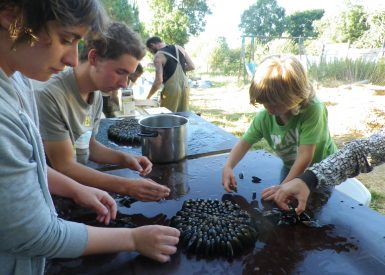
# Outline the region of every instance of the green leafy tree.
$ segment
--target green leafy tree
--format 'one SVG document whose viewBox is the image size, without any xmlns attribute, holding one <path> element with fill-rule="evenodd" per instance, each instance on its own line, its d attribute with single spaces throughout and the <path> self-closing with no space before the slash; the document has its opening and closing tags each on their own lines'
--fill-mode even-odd
<svg viewBox="0 0 385 275">
<path fill-rule="evenodd" d="M 112 20 L 124 22 L 131 26 L 134 30 L 143 35 L 145 31 L 143 23 L 140 22 L 139 15 L 139 9 L 136 1 L 126 0 L 101 0 L 108 14 Z"/>
<path fill-rule="evenodd" d="M 212 13 L 207 4 L 206 0 L 180 0 L 175 3 L 179 10 L 188 17 L 189 21 L 189 33 L 192 35 L 197 35 L 205 30 L 206 22 L 206 16 Z"/>
<path fill-rule="evenodd" d="M 378 48 L 383 46 L 385 42 L 385 36 L 384 38 L 385 28 L 385 10 L 381 10 L 370 13 L 367 18 L 368 30 L 364 32 L 364 34 L 356 41 L 355 45 L 359 47 L 366 48 Z"/>
<path fill-rule="evenodd" d="M 319 39 L 322 41 L 329 43 L 341 43 L 343 39 L 343 35 L 341 27 L 343 23 L 343 19 L 341 18 L 339 14 L 335 15 L 331 15 L 325 16 L 319 20 L 318 21 L 314 21 L 314 25 L 315 29 L 319 34 Z"/>
<path fill-rule="evenodd" d="M 241 16 L 241 22 L 239 26 L 244 35 L 262 36 L 267 37 L 272 37 L 281 36 L 284 30 L 285 24 L 285 9 L 278 5 L 276 0 L 257 0 L 257 2 L 249 7 L 249 9 L 245 10 Z"/>
<path fill-rule="evenodd" d="M 239 58 L 241 50 L 239 49 L 230 49 L 226 40 L 224 37 L 219 37 L 217 40 L 217 46 L 213 50 L 210 56 L 209 64 L 212 72 L 221 74 L 226 75 L 237 75 L 239 68 Z"/>
<path fill-rule="evenodd" d="M 316 29 L 320 34 L 321 40 L 337 43 L 355 43 L 369 28 L 367 21 L 368 16 L 365 12 L 363 6 L 358 5 L 354 5 L 347 3 L 346 8 L 336 15 L 330 17 L 324 17 L 320 20 L 314 23 Z"/>
<path fill-rule="evenodd" d="M 210 68 L 211 68 L 213 72 L 223 73 L 223 66 L 226 62 L 226 59 L 228 55 L 229 50 L 230 50 L 225 37 L 219 37 L 217 40 L 217 45 L 213 50 L 211 54 L 210 61 Z"/>
<path fill-rule="evenodd" d="M 149 29 L 151 35 L 156 35 L 161 37 L 166 43 L 183 45 L 187 43 L 189 38 L 188 29 L 188 17 L 179 10 L 172 7 L 172 1 L 168 0 L 150 0 L 150 7 L 154 15 Z"/>
<path fill-rule="evenodd" d="M 364 32 L 368 30 L 367 19 L 367 15 L 364 10 L 364 7 L 360 5 L 352 5 L 352 6 L 348 4 L 348 10 L 342 13 L 343 22 L 342 29 L 343 36 L 344 42 L 349 42 L 353 43 L 359 39 L 364 33 Z"/>
<path fill-rule="evenodd" d="M 314 10 L 309 10 L 300 12 L 296 12 L 293 14 L 286 17 L 286 31 L 293 37 L 315 37 L 319 34 L 313 27 L 313 23 L 315 20 L 319 20 L 324 16 L 325 11 L 321 9 L 316 9 Z"/>
<path fill-rule="evenodd" d="M 206 0 L 148 0 L 153 13 L 153 19 L 149 28 L 152 35 L 159 35 L 166 43 L 170 43 L 183 45 L 187 43 L 191 35 L 197 35 L 204 30 L 206 23 L 205 17 L 212 12 L 207 5 Z"/>
</svg>

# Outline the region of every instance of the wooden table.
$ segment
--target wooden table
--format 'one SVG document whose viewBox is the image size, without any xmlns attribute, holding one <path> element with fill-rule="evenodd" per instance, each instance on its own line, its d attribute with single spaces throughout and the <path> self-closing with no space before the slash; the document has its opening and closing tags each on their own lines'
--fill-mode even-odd
<svg viewBox="0 0 385 275">
<path fill-rule="evenodd" d="M 255 208 L 262 209 L 271 205 L 260 200 L 260 194 L 263 189 L 279 182 L 282 163 L 277 157 L 263 151 L 255 151 L 247 153 L 235 170 L 236 175 L 243 171 L 244 179 L 238 179 L 238 192 L 234 194 L 225 193 L 221 184 L 221 171 L 228 155 L 226 154 L 187 160 L 172 164 L 155 165 L 150 177 L 170 187 L 172 191 L 170 198 L 160 202 L 135 202 L 128 208 L 119 206 L 119 212 L 130 215 L 136 224 L 168 224 L 169 220 L 181 207 L 184 201 L 191 198 L 230 200 L 237 202 L 244 209 L 248 210 L 255 219 L 259 221 L 259 236 L 254 249 L 237 258 L 229 259 L 223 258 L 199 259 L 193 255 L 187 255 L 179 249 L 169 263 L 161 264 L 133 253 L 122 253 L 83 257 L 71 260 L 52 260 L 47 266 L 47 274 L 332 274 L 383 274 L 385 269 L 385 217 L 353 200 L 336 190 L 331 193 L 326 190 L 318 194 L 313 194 L 307 211 L 317 219 L 323 227 L 317 228 L 310 228 L 300 224 L 289 226 L 276 226 L 255 213 Z M 130 177 L 138 177 L 137 173 L 123 169 L 108 172 L 112 174 Z M 251 181 L 251 176 L 257 176 L 263 180 L 257 184 Z M 73 219 L 83 221 L 87 220 L 73 213 Z M 253 192 L 256 192 L 256 197 L 253 201 Z"/>
<path fill-rule="evenodd" d="M 187 147 L 186 158 L 190 159 L 229 152 L 239 139 L 230 133 L 229 133 L 192 112 L 185 112 L 176 114 L 187 117 L 189 121 L 187 125 Z M 107 131 L 110 126 L 117 122 L 115 119 L 102 119 L 100 124 L 99 131 L 96 137 L 97 140 L 106 146 L 113 149 L 123 151 L 132 154 L 141 155 L 142 153 L 141 146 L 121 146 L 109 140 L 107 135 Z M 102 170 L 108 170 L 112 168 L 110 166 L 100 165 L 90 162 L 88 166 Z"/>
</svg>

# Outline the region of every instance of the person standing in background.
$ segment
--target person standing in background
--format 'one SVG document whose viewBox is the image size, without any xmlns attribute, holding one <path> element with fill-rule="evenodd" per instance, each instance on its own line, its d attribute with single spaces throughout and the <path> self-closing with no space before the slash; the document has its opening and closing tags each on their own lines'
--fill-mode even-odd
<svg viewBox="0 0 385 275">
<path fill-rule="evenodd" d="M 146 45 L 149 51 L 154 54 L 155 76 L 154 82 L 147 97 L 149 100 L 158 90 L 162 84 L 164 85 L 161 92 L 160 105 L 167 108 L 173 112 L 183 112 L 189 110 L 189 99 L 190 89 L 188 79 L 186 72 L 196 69 L 190 57 L 183 47 L 176 45 L 167 45 L 158 37 L 155 36 L 150 38 L 146 41 Z"/>
</svg>

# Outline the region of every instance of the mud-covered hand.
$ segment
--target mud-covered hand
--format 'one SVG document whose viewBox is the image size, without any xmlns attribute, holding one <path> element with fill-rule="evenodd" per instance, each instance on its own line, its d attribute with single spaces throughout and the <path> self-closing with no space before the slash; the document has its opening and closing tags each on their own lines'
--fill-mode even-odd
<svg viewBox="0 0 385 275">
<path fill-rule="evenodd" d="M 134 246 L 134 250 L 145 256 L 160 262 L 165 262 L 170 261 L 170 255 L 174 254 L 177 250 L 176 246 L 179 241 L 180 232 L 175 228 L 157 225 L 150 225 L 134 228 L 132 232 Z"/>
</svg>

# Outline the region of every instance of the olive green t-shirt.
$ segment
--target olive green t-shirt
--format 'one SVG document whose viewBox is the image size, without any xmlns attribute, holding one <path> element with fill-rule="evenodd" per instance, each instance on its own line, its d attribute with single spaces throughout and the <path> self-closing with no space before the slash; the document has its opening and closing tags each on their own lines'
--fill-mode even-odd
<svg viewBox="0 0 385 275">
<path fill-rule="evenodd" d="M 89 152 L 89 144 L 91 137 L 97 134 L 101 116 L 102 108 L 102 96 L 100 91 L 92 92 L 89 102 L 85 102 L 80 94 L 74 72 L 72 67 L 54 76 L 35 91 L 39 115 L 41 136 L 44 141 L 62 141 L 70 139 L 74 147 L 78 162 L 87 163 Z"/>
</svg>

